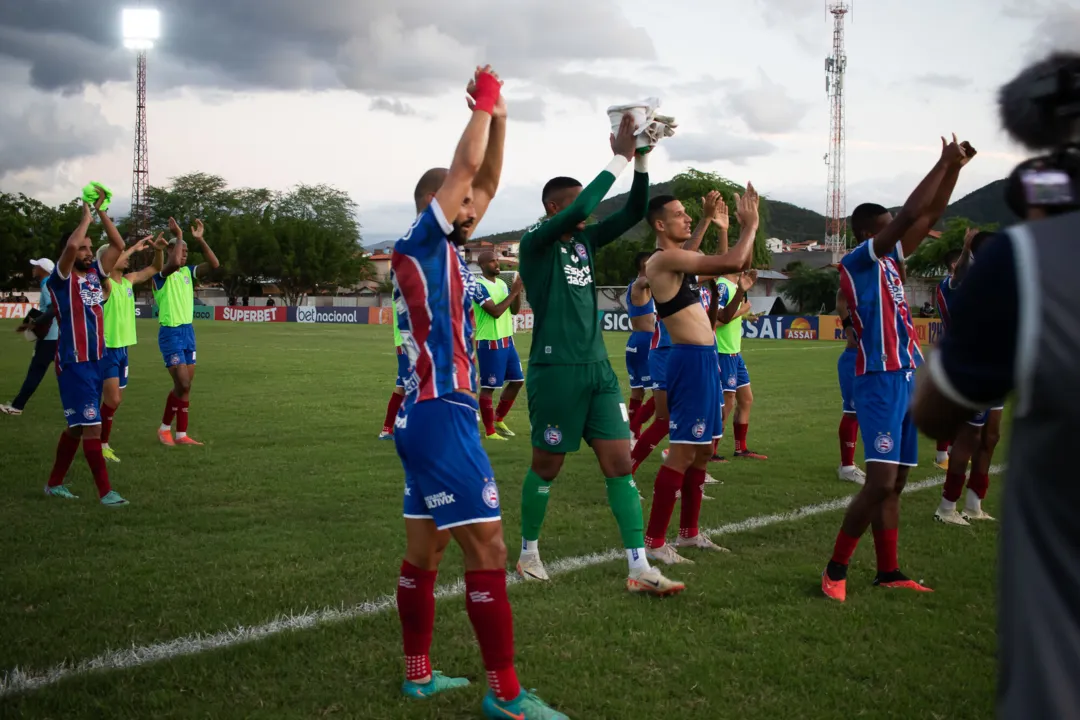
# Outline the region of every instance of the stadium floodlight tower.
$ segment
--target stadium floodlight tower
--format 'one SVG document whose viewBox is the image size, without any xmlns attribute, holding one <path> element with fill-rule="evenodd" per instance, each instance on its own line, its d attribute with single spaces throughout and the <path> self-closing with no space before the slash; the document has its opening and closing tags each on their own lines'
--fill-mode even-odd
<svg viewBox="0 0 1080 720">
<path fill-rule="evenodd" d="M 122 29 L 124 46 L 137 52 L 137 98 L 136 131 L 133 166 L 131 221 L 131 237 L 138 238 L 144 236 L 149 229 L 149 209 L 147 203 L 147 192 L 149 187 L 146 106 L 146 63 L 147 51 L 153 48 L 154 43 L 160 36 L 160 13 L 155 9 L 136 7 L 122 10 Z"/>
</svg>

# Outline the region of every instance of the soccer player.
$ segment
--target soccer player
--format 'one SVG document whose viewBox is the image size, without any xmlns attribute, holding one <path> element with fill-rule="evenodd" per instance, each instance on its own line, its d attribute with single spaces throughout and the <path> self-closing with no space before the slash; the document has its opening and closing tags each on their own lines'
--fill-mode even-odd
<svg viewBox="0 0 1080 720">
<path fill-rule="evenodd" d="M 485 251 L 477 256 L 482 275 L 476 279 L 473 296 L 480 384 L 479 405 L 486 438 L 490 440 L 504 440 L 515 435 L 504 422 L 524 382 L 520 360 L 513 340 L 514 328 L 514 315 L 519 311 L 523 285 L 520 274 L 514 279 L 512 287 L 508 289 L 505 282 L 499 278 L 500 266 L 495 252 Z M 505 386 L 497 410 L 493 406 L 493 392 Z"/>
<path fill-rule="evenodd" d="M 627 287 L 626 302 L 632 330 L 625 349 L 626 365 L 631 389 L 628 412 L 630 423 L 632 449 L 640 435 L 642 426 L 652 415 L 655 408 L 655 398 L 651 396 L 648 402 L 644 402 L 645 392 L 650 389 L 651 383 L 649 360 L 652 338 L 656 328 L 656 315 L 651 289 L 645 273 L 645 265 L 652 252 L 639 252 L 635 258 L 638 275 Z"/>
<path fill-rule="evenodd" d="M 56 361 L 59 391 L 68 428 L 61 435 L 45 493 L 53 497 L 78 499 L 63 483 L 80 443 L 93 476 L 101 504 L 108 507 L 117 507 L 129 504 L 111 486 L 105 460 L 102 452 L 100 403 L 103 385 L 99 361 L 105 354 L 104 325 L 102 306 L 107 299 L 100 279 L 111 270 L 111 264 L 125 245 L 109 217 L 99 208 L 107 196 L 100 191 L 95 207 L 109 239 L 111 250 L 105 253 L 100 264 L 95 259 L 87 233 L 91 220 L 90 206 L 84 202 L 82 221 L 68 238 L 59 260 L 48 280 L 48 289 L 58 317 L 59 335 Z"/>
<path fill-rule="evenodd" d="M 452 536 L 461 547 L 465 561 L 466 609 L 480 645 L 490 688 L 482 704 L 487 718 L 562 720 L 566 718 L 520 687 L 515 671 L 512 616 L 506 590 L 506 559 L 497 486 L 477 428 L 477 380 L 474 366 L 472 288 L 474 280 L 458 250 L 489 207 L 501 174 L 506 117 L 498 79 L 489 66 L 478 70 L 469 86 L 471 115 L 449 169 L 435 168 L 423 174 L 413 194 L 419 216 L 394 247 L 391 261 L 397 319 L 409 361 L 404 410 L 395 433 L 395 445 L 405 471 L 404 510 L 407 546 L 397 588 L 397 605 L 402 626 L 406 671 L 403 694 L 417 699 L 470 684 L 466 678 L 450 678 L 432 670 L 429 655 L 435 612 L 434 588 L 440 561 Z"/>
<path fill-rule="evenodd" d="M 204 225 L 198 218 L 191 230 L 193 236 L 199 241 L 205 261 L 197 265 L 186 265 L 188 249 L 183 239 L 183 231 L 174 219 L 169 218 L 169 228 L 175 237 L 169 243 L 170 250 L 163 269 L 153 276 L 154 299 L 159 309 L 159 331 L 158 344 L 166 367 L 173 381 L 173 388 L 168 396 L 158 436 L 163 445 L 203 445 L 187 435 L 189 416 L 190 394 L 196 363 L 196 345 L 193 324 L 194 298 L 194 282 L 219 266 L 219 261 L 204 238 Z M 172 423 L 175 417 L 176 423 L 175 442 L 172 433 Z"/>
<path fill-rule="evenodd" d="M 162 269 L 164 241 L 160 235 L 151 246 L 153 236 L 147 236 L 131 247 L 122 252 L 111 269 L 107 279 L 109 289 L 103 309 L 104 330 L 106 351 L 100 362 L 103 381 L 103 394 L 101 408 L 102 429 L 101 433 L 102 451 L 105 459 L 115 462 L 121 462 L 109 444 L 114 416 L 122 401 L 123 393 L 128 381 L 128 347 L 136 345 L 135 299 L 133 287 L 149 279 Z M 155 250 L 155 259 L 152 264 L 141 270 L 125 274 L 131 255 L 153 246 Z M 111 245 L 101 245 L 97 253 L 97 261 L 100 266 Z"/>
<path fill-rule="evenodd" d="M 669 432 L 669 418 L 666 382 L 666 361 L 671 343 L 667 328 L 659 317 L 655 322 L 655 330 L 650 344 L 649 361 L 649 373 L 652 380 L 650 388 L 654 402 L 655 411 L 654 420 L 640 435 L 631 452 L 631 470 L 634 474 Z M 688 236 L 681 249 L 697 253 L 705 233 L 720 211 L 726 216 L 727 209 L 718 191 L 710 191 L 702 201 L 702 217 L 691 234 L 692 219 L 684 212 L 678 220 L 682 225 L 680 237 Z M 704 288 L 699 285 L 700 300 L 704 308 L 708 308 L 711 299 L 704 293 Z M 716 482 L 710 477 L 708 482 Z"/>
<path fill-rule="evenodd" d="M 724 422 L 734 407 L 734 457 L 766 459 L 766 456 L 750 451 L 746 445 L 750 409 L 753 402 L 749 376 L 741 354 L 742 318 L 751 311 L 751 303 L 746 299 L 748 291 L 756 280 L 756 271 L 724 275 L 717 279 L 720 312 L 717 317 L 716 341 L 719 354 L 721 379 L 724 390 Z"/>
<path fill-rule="evenodd" d="M 633 117 L 627 113 L 610 141 L 614 156 L 605 169 L 585 188 L 572 178 L 558 177 L 546 183 L 541 196 L 548 217 L 528 230 L 520 240 L 520 267 L 535 319 L 526 387 L 532 431 L 533 458 L 522 490 L 522 550 L 516 571 L 527 580 L 549 580 L 538 551 L 538 540 L 548 503 L 550 489 L 563 464 L 566 453 L 578 451 L 582 438 L 591 446 L 606 480 L 608 502 L 617 521 L 630 568 L 626 588 L 633 593 L 668 595 L 683 591 L 684 585 L 665 578 L 646 558 L 641 503 L 631 472 L 628 414 L 601 335 L 594 277 L 595 253 L 638 224 L 644 217 L 648 201 L 647 153 L 637 153 Z M 636 165 L 627 205 L 603 220 L 587 227 L 585 222 L 632 159 Z"/>
<path fill-rule="evenodd" d="M 849 505 L 835 543 L 833 555 L 821 577 L 821 588 L 827 597 L 844 602 L 848 564 L 864 531 L 872 525 L 878 570 L 874 586 L 904 588 L 927 592 L 931 590 L 903 575 L 897 560 L 899 500 L 911 467 L 918 466 L 917 434 L 909 411 L 915 369 L 921 364 L 922 357 L 900 275 L 899 261 L 918 247 L 946 208 L 960 172 L 975 152 L 968 143 L 958 144 L 954 135 L 951 144 L 942 139 L 942 155 L 894 218 L 882 205 L 862 204 L 852 213 L 852 229 L 861 244 L 841 259 L 841 285 L 859 342 L 852 394 L 866 454 L 866 482 Z"/>
<path fill-rule="evenodd" d="M 841 462 L 837 472 L 839 479 L 862 485 L 865 481 L 866 475 L 855 463 L 855 451 L 858 438 L 859 425 L 852 395 L 857 353 L 859 344 L 845 295 L 840 289 L 836 297 L 836 309 L 844 330 L 846 345 L 837 362 L 837 370 L 842 402 L 842 416 L 839 428 L 839 435 Z"/>
<path fill-rule="evenodd" d="M 959 429 L 952 445 L 941 502 L 934 515 L 935 520 L 948 524 L 967 526 L 970 520 L 994 520 L 980 505 L 989 488 L 989 471 L 994 451 L 1000 437 L 1000 427 L 1004 406 L 998 404 L 988 409 L 978 412 Z M 952 319 L 949 309 L 954 293 L 961 285 L 980 248 L 993 234 L 972 228 L 965 235 L 963 251 L 951 253 L 946 260 L 951 272 L 937 287 L 937 299 L 941 317 L 946 332 L 950 331 Z M 957 512 L 956 505 L 967 481 L 967 490 L 964 513 Z M 970 477 L 965 478 L 969 459 L 971 463 Z"/>
<path fill-rule="evenodd" d="M 707 465 L 712 457 L 712 442 L 722 434 L 722 392 L 713 323 L 702 303 L 702 294 L 692 286 L 699 275 L 715 276 L 745 269 L 751 262 L 758 217 L 758 198 L 753 186 L 748 184 L 745 197 L 735 196 L 743 236 L 735 249 L 715 257 L 681 249 L 691 230 L 683 204 L 671 195 L 656 196 L 650 201 L 647 218 L 656 235 L 659 251 L 648 260 L 647 276 L 654 293 L 657 314 L 667 327 L 671 341 L 666 370 L 671 448 L 657 476 L 645 540 L 648 558 L 668 565 L 689 562 L 666 543 L 666 533 L 680 490 L 682 502 L 678 547 L 724 551 L 699 530 L 699 518 Z"/>
<path fill-rule="evenodd" d="M 409 360 L 404 348 L 401 334 L 395 318 L 393 329 L 397 362 L 397 376 L 394 389 L 388 403 L 383 428 L 378 437 L 379 441 L 393 439 L 395 419 L 405 398 L 405 381 L 409 374 Z"/>
<path fill-rule="evenodd" d="M 56 314 L 51 302 L 47 282 L 55 267 L 54 262 L 46 257 L 29 261 L 33 268 L 33 277 L 39 281 L 40 288 L 39 313 L 34 319 L 28 318 L 16 328 L 16 332 L 22 333 L 33 327 L 37 336 L 33 355 L 22 387 L 10 405 L 4 404 L 0 405 L 0 413 L 13 416 L 21 415 L 27 403 L 44 377 L 56 354 L 59 329 L 55 320 Z"/>
</svg>

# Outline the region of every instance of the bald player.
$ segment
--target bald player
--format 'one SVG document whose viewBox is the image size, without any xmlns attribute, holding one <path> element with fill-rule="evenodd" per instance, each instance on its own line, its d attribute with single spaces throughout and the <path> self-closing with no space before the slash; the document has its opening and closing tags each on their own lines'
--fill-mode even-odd
<svg viewBox="0 0 1080 720">
<path fill-rule="evenodd" d="M 481 269 L 481 276 L 477 277 L 473 292 L 480 388 L 479 403 L 486 439 L 500 441 L 516 436 L 504 422 L 525 382 L 520 359 L 513 341 L 514 327 L 514 315 L 519 311 L 523 286 L 520 274 L 515 278 L 510 289 L 499 276 L 500 268 L 498 257 L 491 251 L 484 251 L 479 254 L 477 263 Z M 493 405 L 494 390 L 504 388 L 497 410 Z"/>
</svg>

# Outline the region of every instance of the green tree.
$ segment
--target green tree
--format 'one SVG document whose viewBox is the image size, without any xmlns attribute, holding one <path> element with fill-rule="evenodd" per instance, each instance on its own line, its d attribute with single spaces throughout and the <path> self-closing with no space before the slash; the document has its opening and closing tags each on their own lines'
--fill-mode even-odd
<svg viewBox="0 0 1080 720">
<path fill-rule="evenodd" d="M 801 313 L 832 312 L 835 308 L 835 299 L 840 284 L 839 273 L 831 268 L 813 269 L 800 263 L 790 272 L 788 281 L 782 286 L 781 293 L 792 301 Z"/>
<path fill-rule="evenodd" d="M 30 289 L 34 286 L 29 261 L 37 257 L 57 258 L 60 252 L 59 243 L 61 236 L 76 227 L 82 208 L 77 200 L 53 208 L 23 194 L 0 193 L 0 289 Z"/>
<path fill-rule="evenodd" d="M 729 241 L 733 244 L 738 240 L 740 227 L 735 211 L 734 193 L 745 193 L 745 187 L 731 181 L 715 173 L 702 171 L 691 168 L 672 178 L 672 194 L 682 202 L 696 224 L 702 215 L 702 200 L 711 190 L 718 190 L 728 207 L 730 220 Z M 759 225 L 755 238 L 755 244 L 752 263 L 753 267 L 768 269 L 771 265 L 772 257 L 765 244 L 769 222 L 769 214 L 768 201 L 762 196 L 759 208 Z M 706 253 L 715 252 L 718 240 L 718 229 L 712 225 L 706 232 L 701 248 Z"/>
<path fill-rule="evenodd" d="M 949 253 L 955 250 L 962 250 L 964 237 L 968 229 L 975 225 L 972 221 L 963 217 L 955 217 L 947 220 L 940 237 L 924 241 L 912 255 L 905 262 L 907 273 L 912 276 L 933 277 L 947 274 L 946 258 Z M 996 223 L 979 227 L 983 230 L 992 231 L 997 229 Z"/>
</svg>

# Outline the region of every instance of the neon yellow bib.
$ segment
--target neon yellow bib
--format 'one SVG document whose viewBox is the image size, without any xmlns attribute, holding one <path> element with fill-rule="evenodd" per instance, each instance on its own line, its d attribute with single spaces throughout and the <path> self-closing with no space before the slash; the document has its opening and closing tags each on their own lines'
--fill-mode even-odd
<svg viewBox="0 0 1080 720">
<path fill-rule="evenodd" d="M 496 319 L 484 310 L 481 305 L 474 303 L 474 313 L 476 321 L 476 336 L 477 341 L 497 340 L 512 336 L 514 332 L 513 316 L 509 309 Z M 483 285 L 487 290 L 493 303 L 498 304 L 508 297 L 509 291 L 505 282 L 500 277 L 491 282 L 482 276 L 478 276 L 476 281 Z"/>
</svg>

